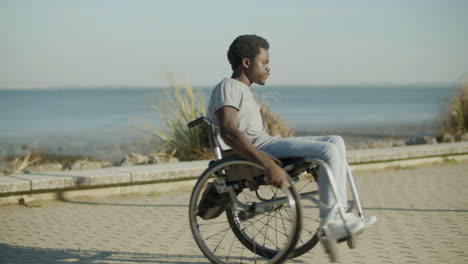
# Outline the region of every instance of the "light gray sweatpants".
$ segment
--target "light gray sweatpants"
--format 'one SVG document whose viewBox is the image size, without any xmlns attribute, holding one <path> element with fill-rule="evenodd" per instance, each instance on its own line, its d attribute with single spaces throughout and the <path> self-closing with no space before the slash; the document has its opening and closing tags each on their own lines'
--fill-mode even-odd
<svg viewBox="0 0 468 264">
<path fill-rule="evenodd" d="M 308 136 L 306 137 L 295 137 L 287 138 L 275 137 L 259 147 L 261 150 L 279 159 L 289 157 L 311 157 L 321 159 L 329 165 L 332 171 L 338 188 L 338 192 L 340 196 L 342 205 L 347 207 L 347 191 L 346 187 L 347 181 L 346 177 L 347 171 L 346 147 L 342 136 Z M 335 203 L 335 198 L 332 192 L 329 181 L 325 169 L 320 168 L 319 173 L 318 180 L 320 200 L 329 208 Z M 319 212 L 321 217 L 325 217 L 327 209 L 323 209 Z"/>
</svg>

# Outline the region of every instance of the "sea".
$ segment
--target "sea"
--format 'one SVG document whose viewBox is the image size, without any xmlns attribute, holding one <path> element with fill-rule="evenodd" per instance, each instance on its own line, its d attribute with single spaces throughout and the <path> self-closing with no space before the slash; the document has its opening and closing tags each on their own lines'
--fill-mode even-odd
<svg viewBox="0 0 468 264">
<path fill-rule="evenodd" d="M 127 87 L 124 88 L 79 88 L 12 90 L 0 90 L 0 156 L 16 155 L 33 150 L 65 155 L 79 155 L 110 160 L 117 160 L 131 152 L 149 152 L 156 148 L 148 136 L 148 125 L 161 128 L 163 121 L 152 105 L 166 98 L 163 89 L 151 88 Z M 401 138 L 417 136 L 436 136 L 439 123 L 459 85 L 455 84 L 421 85 L 371 85 L 281 86 L 265 87 L 257 86 L 253 89 L 270 107 L 279 116 L 294 129 L 296 135 L 312 135 L 339 134 L 350 140 L 350 144 L 378 138 Z M 206 103 L 212 88 L 201 87 Z"/>
</svg>

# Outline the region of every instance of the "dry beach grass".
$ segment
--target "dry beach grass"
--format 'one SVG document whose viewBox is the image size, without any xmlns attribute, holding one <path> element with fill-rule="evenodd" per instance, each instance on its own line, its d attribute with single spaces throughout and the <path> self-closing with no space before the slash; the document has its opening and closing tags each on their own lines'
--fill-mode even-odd
<svg viewBox="0 0 468 264">
<path fill-rule="evenodd" d="M 465 82 L 453 97 L 451 103 L 447 108 L 447 112 L 441 123 L 440 130 L 440 134 L 448 134 L 452 135 L 456 137 L 460 137 L 468 131 L 468 82 Z"/>
</svg>

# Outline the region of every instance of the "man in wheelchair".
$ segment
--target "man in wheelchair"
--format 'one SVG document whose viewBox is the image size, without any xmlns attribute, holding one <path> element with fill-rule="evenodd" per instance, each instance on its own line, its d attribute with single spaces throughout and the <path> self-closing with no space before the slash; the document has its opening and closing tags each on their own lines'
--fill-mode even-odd
<svg viewBox="0 0 468 264">
<path fill-rule="evenodd" d="M 206 118 L 219 127 L 220 131 L 218 140 L 223 150 L 230 149 L 243 158 L 260 165 L 265 169 L 265 178 L 266 182 L 276 187 L 282 188 L 290 185 L 287 174 L 269 155 L 279 159 L 289 157 L 315 157 L 326 162 L 333 173 L 342 206 L 347 204 L 347 174 L 346 151 L 343 139 L 339 136 L 316 136 L 283 138 L 279 136 L 270 136 L 264 130 L 260 108 L 250 88 L 253 83 L 264 85 L 270 74 L 269 59 L 269 43 L 264 38 L 254 35 L 243 35 L 236 38 L 230 46 L 227 55 L 233 71 L 231 78 L 226 78 L 216 85 L 211 94 Z M 343 218 L 337 216 L 337 212 L 331 211 L 321 207 L 320 212 L 321 222 L 326 217 L 331 220 L 328 225 L 331 234 L 338 240 L 345 238 L 350 233 L 354 235 L 360 234 L 366 226 L 375 222 L 376 218 L 372 216 L 360 218 L 351 213 L 345 213 L 344 218 L 347 225 L 347 230 L 344 226 Z M 322 176 L 325 172 L 323 168 L 319 168 L 318 179 L 320 201 L 331 208 L 336 201 L 331 189 L 328 177 Z M 205 195 L 230 202 L 228 197 L 216 197 L 213 190 Z M 220 210 L 214 213 L 211 217 L 219 215 L 225 208 L 217 208 Z"/>
</svg>

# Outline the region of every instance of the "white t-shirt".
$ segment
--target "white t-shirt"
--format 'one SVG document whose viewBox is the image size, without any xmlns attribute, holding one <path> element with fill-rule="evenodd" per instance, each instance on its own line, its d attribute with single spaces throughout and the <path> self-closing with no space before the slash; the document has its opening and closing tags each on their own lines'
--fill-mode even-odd
<svg viewBox="0 0 468 264">
<path fill-rule="evenodd" d="M 260 111 L 260 107 L 250 89 L 247 85 L 237 80 L 226 78 L 216 85 L 211 94 L 207 112 L 207 117 L 212 122 L 218 126 L 218 122 L 215 113 L 220 107 L 229 106 L 236 108 L 238 111 L 238 129 L 244 133 L 257 148 L 259 147 L 272 137 L 265 132 Z M 223 150 L 231 149 L 218 134 L 218 140 Z"/>
</svg>

